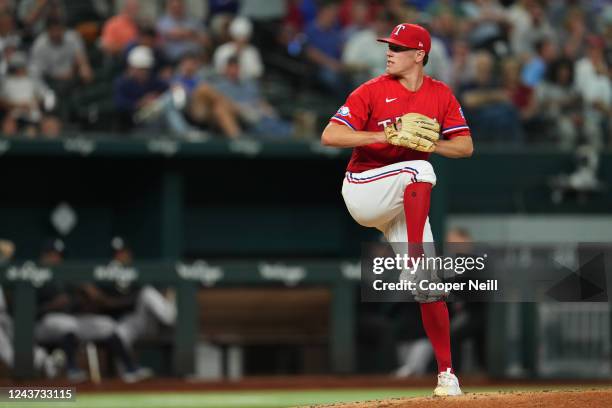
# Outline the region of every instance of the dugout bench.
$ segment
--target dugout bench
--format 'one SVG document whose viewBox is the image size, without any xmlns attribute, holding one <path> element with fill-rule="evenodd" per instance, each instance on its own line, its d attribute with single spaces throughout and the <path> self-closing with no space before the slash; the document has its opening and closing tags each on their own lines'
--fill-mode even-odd
<svg viewBox="0 0 612 408">
<path fill-rule="evenodd" d="M 327 302 L 328 316 L 321 321 L 328 324 L 317 324 L 296 335 L 286 331 L 285 341 L 294 341 L 306 333 L 308 339 L 319 339 L 327 332 L 330 366 L 334 373 L 349 373 L 353 371 L 355 342 L 354 332 L 355 308 L 354 288 L 359 278 L 359 264 L 355 262 L 331 262 L 327 261 L 303 263 L 225 262 L 206 263 L 204 268 L 202 261 L 190 263 L 142 263 L 126 268 L 110 267 L 91 263 L 67 263 L 57 268 L 40 267 L 31 262 L 10 265 L 0 268 L 0 284 L 11 286 L 14 294 L 13 317 L 16 322 L 14 339 L 15 355 L 15 365 L 14 376 L 19 379 L 34 378 L 32 355 L 35 308 L 35 288 L 52 279 L 67 282 L 131 281 L 176 287 L 178 314 L 174 337 L 173 371 L 176 376 L 188 376 L 194 372 L 194 353 L 199 334 L 200 322 L 206 324 L 217 319 L 217 325 L 211 325 L 211 331 L 204 330 L 211 340 L 226 344 L 239 344 L 256 339 L 268 341 L 269 335 L 264 328 L 234 327 L 234 331 L 219 326 L 218 319 L 223 317 L 223 310 L 210 308 L 217 316 L 199 316 L 198 291 L 199 287 L 263 287 L 267 286 L 295 288 L 300 287 L 329 287 L 329 294 L 317 294 L 318 300 L 313 304 L 315 313 Z M 303 305 L 308 302 L 302 295 L 293 301 Z M 277 312 L 276 316 L 283 320 L 294 316 Z M 264 299 L 260 296 L 250 300 L 256 303 Z M 278 297 L 283 289 L 276 289 Z M 214 294 L 209 301 L 214 303 Z M 201 296 L 206 296 L 206 290 Z"/>
<path fill-rule="evenodd" d="M 249 346 L 295 346 L 299 348 L 297 365 L 300 373 L 320 373 L 328 368 L 329 364 L 323 354 L 330 337 L 329 312 L 332 300 L 331 291 L 325 287 L 302 286 L 290 288 L 264 286 L 266 287 L 230 287 L 201 289 L 198 293 L 200 340 L 220 348 L 221 373 L 224 378 L 237 379 L 243 376 L 244 370 L 243 349 Z"/>
</svg>

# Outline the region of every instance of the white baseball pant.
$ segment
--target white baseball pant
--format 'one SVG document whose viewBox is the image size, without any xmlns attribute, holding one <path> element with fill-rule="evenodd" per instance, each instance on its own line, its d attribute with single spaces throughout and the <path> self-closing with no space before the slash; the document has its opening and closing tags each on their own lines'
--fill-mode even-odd
<svg viewBox="0 0 612 408">
<path fill-rule="evenodd" d="M 52 312 L 44 315 L 35 327 L 35 337 L 37 341 L 43 343 L 60 341 L 66 335 L 71 333 L 77 336 L 79 340 L 84 342 L 93 341 L 101 341 L 111 336 L 114 332 L 117 324 L 111 317 L 98 314 L 82 314 L 74 315 L 63 313 Z"/>
<path fill-rule="evenodd" d="M 132 347 L 135 341 L 144 337 L 160 335 L 161 326 L 170 327 L 175 325 L 177 315 L 176 304 L 166 299 L 158 290 L 151 286 L 147 285 L 141 289 L 136 304 L 135 310 L 121 318 L 116 329 L 117 334 L 127 347 Z"/>
<path fill-rule="evenodd" d="M 433 167 L 429 162 L 421 160 L 394 163 L 390 165 L 358 173 L 347 172 L 343 183 L 342 194 L 350 215 L 362 226 L 378 228 L 389 242 L 409 242 L 404 205 L 404 191 L 408 185 L 417 182 L 426 182 L 435 186 L 436 176 Z M 428 217 L 423 232 L 422 242 L 434 242 Z"/>
</svg>

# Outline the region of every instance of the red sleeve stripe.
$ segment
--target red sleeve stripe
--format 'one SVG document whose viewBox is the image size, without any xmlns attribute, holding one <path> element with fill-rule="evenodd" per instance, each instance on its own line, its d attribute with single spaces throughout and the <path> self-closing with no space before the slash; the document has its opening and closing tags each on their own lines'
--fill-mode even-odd
<svg viewBox="0 0 612 408">
<path fill-rule="evenodd" d="M 469 130 L 469 127 L 466 125 L 458 125 L 460 126 L 456 126 L 452 127 L 442 130 L 442 134 L 445 134 L 455 132 L 461 130 Z"/>
<path fill-rule="evenodd" d="M 352 129 L 355 130 L 355 129 L 349 122 L 344 119 L 337 116 L 334 116 L 330 118 L 330 122 L 332 120 L 334 120 L 346 125 Z"/>
</svg>

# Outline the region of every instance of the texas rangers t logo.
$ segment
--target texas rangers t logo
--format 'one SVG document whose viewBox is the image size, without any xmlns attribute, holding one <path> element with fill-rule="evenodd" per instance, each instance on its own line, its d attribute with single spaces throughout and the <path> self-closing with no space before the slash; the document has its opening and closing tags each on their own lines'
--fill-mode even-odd
<svg viewBox="0 0 612 408">
<path fill-rule="evenodd" d="M 401 24 L 397 26 L 396 25 L 395 31 L 394 29 L 393 35 L 398 36 L 401 31 L 402 30 L 406 28 L 404 25 L 405 24 Z"/>
</svg>

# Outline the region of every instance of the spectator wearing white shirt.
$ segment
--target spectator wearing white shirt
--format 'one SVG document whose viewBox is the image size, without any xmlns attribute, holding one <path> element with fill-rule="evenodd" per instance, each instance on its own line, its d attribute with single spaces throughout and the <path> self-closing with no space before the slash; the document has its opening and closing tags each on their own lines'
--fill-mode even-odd
<svg viewBox="0 0 612 408">
<path fill-rule="evenodd" d="M 536 42 L 544 38 L 556 38 L 555 32 L 546 17 L 545 10 L 545 6 L 542 0 L 518 0 L 510 9 L 508 16 L 508 21 L 510 25 L 510 44 L 512 53 L 522 59 L 527 58 L 534 53 L 534 47 Z"/>
<path fill-rule="evenodd" d="M 548 139 L 556 141 L 560 147 L 568 150 L 576 147 L 583 121 L 581 99 L 574 87 L 574 62 L 568 59 L 560 59 L 553 62 L 548 68 L 546 77 L 535 87 L 535 98 L 540 119 L 544 122 L 544 133 Z"/>
<path fill-rule="evenodd" d="M 48 84 L 57 95 L 58 103 L 57 110 L 59 115 L 65 122 L 70 120 L 70 106 L 69 102 L 77 87 L 82 83 L 91 83 L 94 78 L 93 71 L 89 63 L 84 44 L 80 34 L 73 30 L 67 29 L 64 22 L 59 19 L 52 18 L 47 21 L 46 30 L 36 38 L 31 53 L 32 73 Z"/>
<path fill-rule="evenodd" d="M 469 29 L 468 38 L 471 44 L 475 48 L 486 48 L 499 53 L 499 47 L 504 39 L 504 29 L 507 23 L 507 17 L 504 9 L 497 0 L 474 0 L 472 1 L 462 2 L 462 9 L 466 17 Z"/>
<path fill-rule="evenodd" d="M 350 12 L 348 14 L 346 24 L 343 29 L 343 34 L 346 41 L 354 35 L 368 29 L 371 21 L 369 13 L 370 11 L 369 1 L 361 0 L 352 1 Z"/>
<path fill-rule="evenodd" d="M 394 25 L 394 18 L 390 13 L 383 11 L 378 15 L 376 20 L 372 23 L 368 29 L 355 32 L 348 38 L 342 54 L 342 61 L 349 69 L 352 74 L 352 81 L 355 87 L 371 78 L 384 74 L 386 69 L 386 59 L 387 47 L 376 39 L 386 36 L 391 30 Z"/>
<path fill-rule="evenodd" d="M 33 137 L 38 135 L 39 131 L 46 137 L 57 137 L 60 131 L 61 125 L 58 119 L 44 112 L 43 105 L 45 100 L 50 93 L 49 89 L 39 79 L 28 74 L 27 69 L 27 57 L 22 52 L 16 52 L 10 57 L 8 75 L 4 78 L 0 86 L 0 102 L 4 108 L 6 113 L 2 123 L 2 130 L 5 136 L 10 136 L 15 134 L 22 128 L 26 136 Z"/>
<path fill-rule="evenodd" d="M 93 80 L 93 73 L 86 54 L 83 42 L 79 34 L 72 30 L 67 30 L 63 22 L 58 19 L 50 19 L 47 23 L 46 31 L 38 36 L 31 50 L 32 63 L 38 75 L 47 79 L 60 82 L 65 81 L 72 81 L 75 71 L 79 76 L 83 82 L 89 82 Z"/>
<path fill-rule="evenodd" d="M 451 68 L 452 66 L 451 61 L 443 41 L 438 38 L 432 36 L 431 39 L 431 49 L 430 49 L 428 62 L 425 68 L 425 73 L 430 76 L 445 83 L 449 83 L 451 79 Z"/>
<path fill-rule="evenodd" d="M 612 86 L 609 74 L 609 68 L 604 57 L 604 44 L 602 39 L 598 37 L 590 37 L 588 41 L 589 45 L 586 52 L 586 56 L 575 63 L 575 85 L 584 102 L 585 134 L 589 143 L 596 147 L 600 147 L 611 140 L 605 140 L 606 136 L 610 131 L 610 117 L 612 113 Z"/>
<path fill-rule="evenodd" d="M 232 40 L 218 47 L 213 56 L 213 62 L 216 72 L 223 75 L 228 61 L 232 56 L 237 56 L 239 62 L 240 74 L 242 80 L 248 80 L 257 79 L 262 76 L 264 69 L 259 50 L 250 43 L 250 39 L 252 34 L 252 23 L 246 17 L 237 17 L 232 20 L 229 28 L 229 32 Z"/>
</svg>

